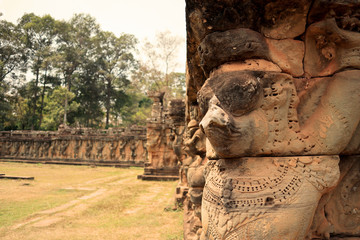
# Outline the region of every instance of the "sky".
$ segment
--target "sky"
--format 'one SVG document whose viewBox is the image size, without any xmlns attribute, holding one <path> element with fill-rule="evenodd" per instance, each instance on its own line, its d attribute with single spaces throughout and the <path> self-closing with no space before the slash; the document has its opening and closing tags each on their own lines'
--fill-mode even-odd
<svg viewBox="0 0 360 240">
<path fill-rule="evenodd" d="M 185 24 L 185 0 L 0 0 L 0 12 L 4 15 L 0 16 L 0 20 L 6 20 L 15 23 L 25 13 L 33 13 L 40 16 L 47 14 L 58 20 L 68 20 L 76 13 L 84 13 L 89 14 L 97 20 L 103 30 L 112 32 L 118 36 L 122 33 L 133 34 L 142 42 L 146 39 L 154 41 L 157 32 L 170 31 L 175 35 L 179 35 L 184 39 L 184 43 L 178 54 L 179 60 L 179 66 L 177 71 L 185 72 L 186 51 L 185 44 L 186 29 Z"/>
</svg>

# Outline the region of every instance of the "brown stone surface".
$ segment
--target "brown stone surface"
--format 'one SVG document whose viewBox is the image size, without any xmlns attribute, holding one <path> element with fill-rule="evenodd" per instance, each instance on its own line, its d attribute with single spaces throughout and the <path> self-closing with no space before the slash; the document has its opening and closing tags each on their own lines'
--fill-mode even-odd
<svg viewBox="0 0 360 240">
<path fill-rule="evenodd" d="M 52 163 L 85 164 L 110 165 L 121 166 L 143 166 L 147 156 L 146 143 L 146 129 L 139 127 L 135 127 L 128 129 L 117 129 L 104 130 L 60 128 L 58 132 L 24 131 L 0 132 L 0 141 L 1 149 L 0 158 L 4 160 L 26 162 L 45 162 Z"/>
<path fill-rule="evenodd" d="M 153 101 L 151 116 L 151 118 L 147 119 L 147 142 L 148 160 L 145 166 L 144 174 L 139 176 L 138 177 L 144 180 L 175 180 L 179 179 L 179 166 L 182 160 L 185 158 L 183 150 L 182 136 L 184 132 L 185 107 L 185 103 L 183 100 L 175 99 L 168 101 L 168 106 L 165 105 L 164 92 L 152 92 L 148 94 Z"/>
<path fill-rule="evenodd" d="M 307 31 L 305 45 L 306 43 L 306 50 L 304 62 L 305 72 L 312 76 L 328 76 L 334 73 L 347 68 L 353 68 L 360 69 L 360 33 L 340 29 L 337 24 L 334 18 L 333 19 L 329 19 L 310 25 Z"/>
<path fill-rule="evenodd" d="M 360 151 L 360 32 L 360 2 L 352 0 L 336 0 L 268 1 L 256 0 L 244 1 L 186 0 L 187 32 L 187 93 L 185 146 L 189 157 L 182 162 L 186 173 L 182 181 L 188 185 L 186 219 L 184 223 L 185 239 L 347 239 L 359 237 L 360 216 L 359 205 L 360 200 L 358 158 Z M 195 224 L 201 219 L 202 228 Z"/>
</svg>

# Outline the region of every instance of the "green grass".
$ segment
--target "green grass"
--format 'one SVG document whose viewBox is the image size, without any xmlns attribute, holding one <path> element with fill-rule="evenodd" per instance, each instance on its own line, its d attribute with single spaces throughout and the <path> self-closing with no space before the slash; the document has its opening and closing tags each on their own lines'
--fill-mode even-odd
<svg viewBox="0 0 360 240">
<path fill-rule="evenodd" d="M 126 169 L 98 167 L 53 165 L 37 164 L 0 163 L 0 173 L 5 173 L 10 175 L 35 176 L 35 181 L 0 180 L 0 192 L 5 193 L 0 195 L 0 239 L 22 239 L 26 240 L 35 239 L 65 239 L 69 240 L 82 239 L 136 240 L 140 239 L 155 240 L 162 239 L 171 240 L 182 239 L 182 224 L 183 219 L 181 211 L 167 211 L 163 209 L 171 209 L 174 204 L 174 193 L 177 182 L 153 182 L 137 180 L 136 176 L 143 173 L 143 168 L 134 168 Z M 95 198 L 91 200 L 85 200 L 81 202 L 87 204 L 83 211 L 76 211 L 72 214 L 67 213 L 66 218 L 45 228 L 36 227 L 29 224 L 13 231 L 10 227 L 38 216 L 38 212 L 46 209 L 50 209 L 96 191 L 96 189 L 106 189 L 104 197 Z M 74 210 L 78 209 L 76 204 Z"/>
</svg>

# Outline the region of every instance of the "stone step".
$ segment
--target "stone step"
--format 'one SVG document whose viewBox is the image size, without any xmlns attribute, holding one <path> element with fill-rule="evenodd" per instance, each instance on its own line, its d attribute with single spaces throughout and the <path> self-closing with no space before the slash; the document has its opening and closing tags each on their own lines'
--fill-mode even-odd
<svg viewBox="0 0 360 240">
<path fill-rule="evenodd" d="M 174 176 L 158 175 L 138 175 L 137 178 L 142 180 L 149 181 L 174 181 L 179 180 L 179 178 L 178 176 Z"/>
<path fill-rule="evenodd" d="M 13 179 L 28 180 L 34 180 L 34 177 L 26 176 L 14 176 L 2 174 L 0 174 L 0 179 Z"/>
</svg>

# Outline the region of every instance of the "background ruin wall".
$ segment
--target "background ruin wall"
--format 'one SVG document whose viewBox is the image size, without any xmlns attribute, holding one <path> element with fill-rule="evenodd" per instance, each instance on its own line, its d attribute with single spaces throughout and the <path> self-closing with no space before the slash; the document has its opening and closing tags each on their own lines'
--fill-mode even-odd
<svg viewBox="0 0 360 240">
<path fill-rule="evenodd" d="M 30 162 L 65 163 L 72 164 L 88 164 L 114 166 L 138 166 L 142 167 L 147 158 L 146 139 L 146 128 L 142 127 L 135 127 L 127 130 L 123 129 L 111 130 L 79 129 L 65 128 L 55 132 L 45 131 L 6 131 L 0 132 L 0 159 L 9 161 Z"/>
</svg>

